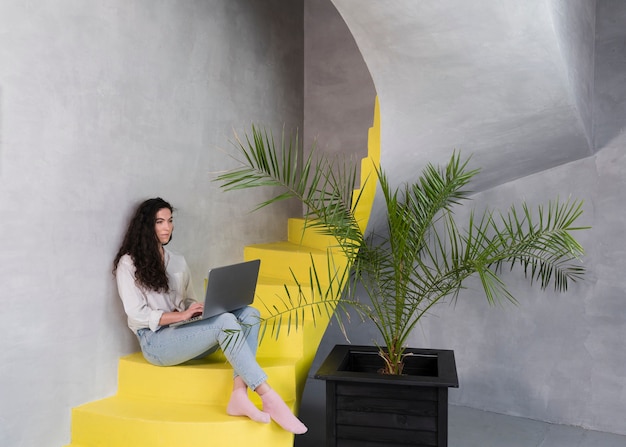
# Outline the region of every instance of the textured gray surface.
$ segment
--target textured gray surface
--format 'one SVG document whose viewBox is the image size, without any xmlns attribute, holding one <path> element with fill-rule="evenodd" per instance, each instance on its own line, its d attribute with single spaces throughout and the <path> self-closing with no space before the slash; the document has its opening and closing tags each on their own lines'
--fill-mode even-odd
<svg viewBox="0 0 626 447">
<path fill-rule="evenodd" d="M 626 77 L 626 3 L 618 1 L 554 1 L 550 0 L 465 2 L 459 0 L 429 1 L 395 0 L 368 1 L 332 0 L 352 32 L 372 76 L 381 104 L 383 166 L 397 183 L 413 179 L 426 162 L 443 163 L 455 148 L 473 156 L 472 164 L 483 169 L 474 186 L 473 207 L 503 209 L 524 199 L 534 206 L 558 197 L 566 200 L 570 195 L 585 201 L 582 223 L 593 227 L 578 236 L 586 251 L 587 278 L 562 295 L 528 286 L 518 274 L 504 276 L 521 305 L 517 306 L 488 307 L 478 285 L 469 282 L 457 305 L 439 305 L 415 332 L 410 346 L 455 349 L 461 387 L 450 394 L 452 404 L 600 431 L 626 434 L 626 358 L 624 348 L 626 317 L 624 262 L 626 252 L 624 200 L 626 171 Z M 358 324 L 349 327 L 352 342 L 371 343 L 377 336 L 370 326 Z M 343 341 L 339 331 L 331 327 L 319 349 L 316 365 L 333 344 Z M 324 427 L 313 422 L 324 409 L 319 402 L 303 409 L 305 417 L 323 433 Z M 304 396 L 323 397 L 324 385 L 310 379 Z M 381 205 L 374 205 L 374 225 Z M 462 220 L 468 211 L 459 211 Z"/>
<path fill-rule="evenodd" d="M 400 179 L 409 177 L 428 161 L 441 162 L 456 148 L 474 154 L 474 163 L 486 171 L 475 187 L 482 189 L 591 155 L 593 150 L 588 139 L 592 63 L 593 11 L 579 2 L 553 2 L 548 0 L 463 2 L 458 0 L 392 1 L 387 0 L 359 3 L 348 0 L 335 0 L 335 4 L 353 33 L 371 73 L 380 99 L 382 116 L 382 163 Z M 582 41 L 584 47 L 569 43 Z"/>
<path fill-rule="evenodd" d="M 310 139 L 319 133 L 328 149 L 361 144 L 352 127 L 369 126 L 371 87 L 366 74 L 358 72 L 356 86 L 345 79 L 362 66 L 351 39 L 324 40 L 320 37 L 347 35 L 339 25 L 324 35 L 323 5 L 308 4 L 308 26 L 321 41 L 310 42 L 307 76 L 304 72 L 303 2 L 290 0 L 114 1 L 102 3 L 67 0 L 32 2 L 7 0 L 0 3 L 0 275 L 2 312 L 8 317 L 0 330 L 0 445 L 58 446 L 68 441 L 71 407 L 115 392 L 117 357 L 137 347 L 126 327 L 110 275 L 110 262 L 133 203 L 148 196 L 161 194 L 178 208 L 176 233 L 172 248 L 187 254 L 199 290 L 207 266 L 239 258 L 243 244 L 280 238 L 285 234 L 284 216 L 298 213 L 292 206 L 249 216 L 247 212 L 263 192 L 223 195 L 211 181 L 212 173 L 234 165 L 221 149 L 228 149 L 233 127 L 240 131 L 253 122 L 302 129 L 306 112 Z M 626 370 L 625 240 L 626 142 L 626 3 L 620 0 L 581 1 L 334 0 L 364 57 L 381 100 L 384 164 L 397 182 L 412 178 L 425 162 L 446 160 L 454 147 L 475 155 L 473 163 L 484 168 L 475 205 L 503 206 L 520 197 L 537 204 L 547 197 L 573 195 L 585 199 L 585 223 L 594 226 L 583 238 L 589 279 L 562 297 L 530 290 L 517 278 L 510 278 L 521 307 L 488 308 L 471 290 L 456 309 L 444 305 L 416 334 L 413 345 L 456 349 L 461 387 L 450 396 L 454 403 L 513 415 L 625 434 Z M 592 432 L 585 432 L 581 446 L 614 447 L 607 440 Z M 355 323 L 352 342 L 370 342 L 375 334 Z M 320 356 L 342 337 L 333 325 L 320 348 Z M 362 96 L 359 108 L 338 96 L 343 93 Z M 315 383 L 304 394 L 324 393 Z M 333 107 L 333 118 L 315 115 Z M 319 420 L 319 409 L 302 409 Z M 558 429 L 546 435 L 568 437 Z M 590 66 L 591 36 L 596 37 Z M 342 127 L 350 131 L 333 140 Z M 313 429 L 305 438 L 323 433 Z M 332 124 L 332 136 L 322 134 Z"/>
<path fill-rule="evenodd" d="M 117 363 L 119 356 L 137 349 L 136 340 L 128 330 L 111 274 L 111 263 L 133 206 L 147 197 L 161 195 L 178 209 L 172 249 L 186 254 L 199 294 L 208 267 L 241 259 L 244 244 L 278 239 L 286 235 L 286 217 L 300 210 L 286 207 L 258 213 L 251 220 L 249 212 L 268 191 L 224 194 L 212 180 L 216 172 L 235 165 L 226 153 L 234 130 L 247 129 L 252 121 L 280 129 L 303 126 L 303 2 L 290 0 L 224 0 L 188 1 L 153 0 L 90 2 L 67 0 L 31 2 L 9 0 L 0 2 L 0 267 L 0 300 L 6 320 L 0 330 L 0 446 L 60 446 L 69 441 L 71 407 L 115 393 L 117 382 Z"/>
<path fill-rule="evenodd" d="M 372 125 L 374 108 L 375 90 L 370 74 L 347 26 L 330 0 L 305 1 L 305 72 L 304 135 L 307 149 L 315 140 L 323 152 L 344 156 L 365 157 L 367 153 L 367 128 Z"/>
<path fill-rule="evenodd" d="M 626 436 L 600 432 L 563 425 L 556 425 L 534 420 L 497 414 L 459 406 L 450 406 L 449 411 L 449 447 L 623 447 L 626 443 Z"/>
</svg>

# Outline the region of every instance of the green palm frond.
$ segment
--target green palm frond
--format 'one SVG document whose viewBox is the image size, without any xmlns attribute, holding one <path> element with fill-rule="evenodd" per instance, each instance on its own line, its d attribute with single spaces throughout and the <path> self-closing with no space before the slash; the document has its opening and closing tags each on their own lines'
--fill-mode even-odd
<svg viewBox="0 0 626 447">
<path fill-rule="evenodd" d="M 299 160 L 300 149 L 297 138 L 286 140 L 284 133 L 278 146 L 270 132 L 253 126 L 251 136 L 236 140 L 236 145 L 243 156 L 240 167 L 217 178 L 226 190 L 278 185 L 282 191 L 258 205 L 262 207 L 287 198 L 297 198 L 305 207 L 305 227 L 314 227 L 324 234 L 335 237 L 338 246 L 349 259 L 348 268 L 338 270 L 332 261 L 332 250 L 329 250 L 328 272 L 323 276 L 312 262 L 308 279 L 293 278 L 298 285 L 309 284 L 314 291 L 310 299 L 299 289 L 298 296 L 291 296 L 288 288 L 281 305 L 267 310 L 271 316 L 263 321 L 263 334 L 268 330 L 276 337 L 283 322 L 292 323 L 297 328 L 304 319 L 306 309 L 314 315 L 334 313 L 335 306 L 351 306 L 377 326 L 387 350 L 389 365 L 402 358 L 406 341 L 421 318 L 429 313 L 433 306 L 447 298 L 458 299 L 465 280 L 477 275 L 489 303 L 517 302 L 500 276 L 502 269 L 521 270 L 531 284 L 537 283 L 543 290 L 552 283 L 556 291 L 567 291 L 569 283 L 582 278 L 585 272 L 581 262 L 584 250 L 571 233 L 587 228 L 576 225 L 582 213 L 582 201 L 552 201 L 534 211 L 524 202 L 502 213 L 472 211 L 466 222 L 460 225 L 453 209 L 465 204 L 473 193 L 466 187 L 479 170 L 468 168 L 469 159 L 462 160 L 459 152 L 454 152 L 443 169 L 429 164 L 413 183 L 393 187 L 382 168 L 375 170 L 385 205 L 385 227 L 364 236 L 355 217 L 357 172 L 354 164 L 337 162 L 311 152 L 305 160 Z M 370 307 L 360 304 L 356 294 L 357 284 L 362 286 L 372 301 Z M 334 314 L 345 334 L 340 314 Z"/>
</svg>

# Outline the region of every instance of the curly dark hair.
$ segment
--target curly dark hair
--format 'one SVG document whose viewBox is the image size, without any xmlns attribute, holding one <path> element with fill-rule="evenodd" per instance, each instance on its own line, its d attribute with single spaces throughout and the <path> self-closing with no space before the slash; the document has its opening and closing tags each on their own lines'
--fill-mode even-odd
<svg viewBox="0 0 626 447">
<path fill-rule="evenodd" d="M 157 292 L 169 292 L 168 280 L 160 249 L 161 245 L 156 235 L 155 229 L 156 215 L 159 210 L 166 208 L 173 212 L 173 207 L 162 198 L 158 197 L 147 200 L 140 204 L 130 222 L 123 241 L 113 263 L 113 275 L 115 273 L 121 257 L 126 254 L 130 255 L 136 268 L 135 277 L 138 285 Z"/>
</svg>

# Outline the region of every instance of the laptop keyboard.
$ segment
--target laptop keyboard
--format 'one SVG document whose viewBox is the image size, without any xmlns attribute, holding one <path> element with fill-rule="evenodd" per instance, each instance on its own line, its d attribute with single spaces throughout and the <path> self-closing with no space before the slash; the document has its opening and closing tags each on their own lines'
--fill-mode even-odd
<svg viewBox="0 0 626 447">
<path fill-rule="evenodd" d="M 196 316 L 184 321 L 185 322 L 192 322 L 197 321 L 202 319 L 202 315 L 197 315 L 199 316 Z"/>
<path fill-rule="evenodd" d="M 189 319 L 180 321 L 181 322 L 173 323 L 169 326 L 175 328 L 176 328 L 182 325 L 186 325 L 188 323 L 197 321 L 202 320 L 202 314 L 198 315 Z"/>
</svg>

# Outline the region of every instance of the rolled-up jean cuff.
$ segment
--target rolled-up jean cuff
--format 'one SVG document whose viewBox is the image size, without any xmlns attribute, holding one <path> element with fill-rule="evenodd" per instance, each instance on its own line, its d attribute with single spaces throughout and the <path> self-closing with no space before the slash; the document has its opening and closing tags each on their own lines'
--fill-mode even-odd
<svg viewBox="0 0 626 447">
<path fill-rule="evenodd" d="M 267 375 L 263 375 L 265 376 L 262 376 L 254 382 L 252 383 L 247 383 L 248 387 L 252 390 L 254 391 L 258 387 L 264 383 L 268 380 L 268 376 Z M 239 375 L 235 374 L 235 378 L 236 377 Z"/>
</svg>

